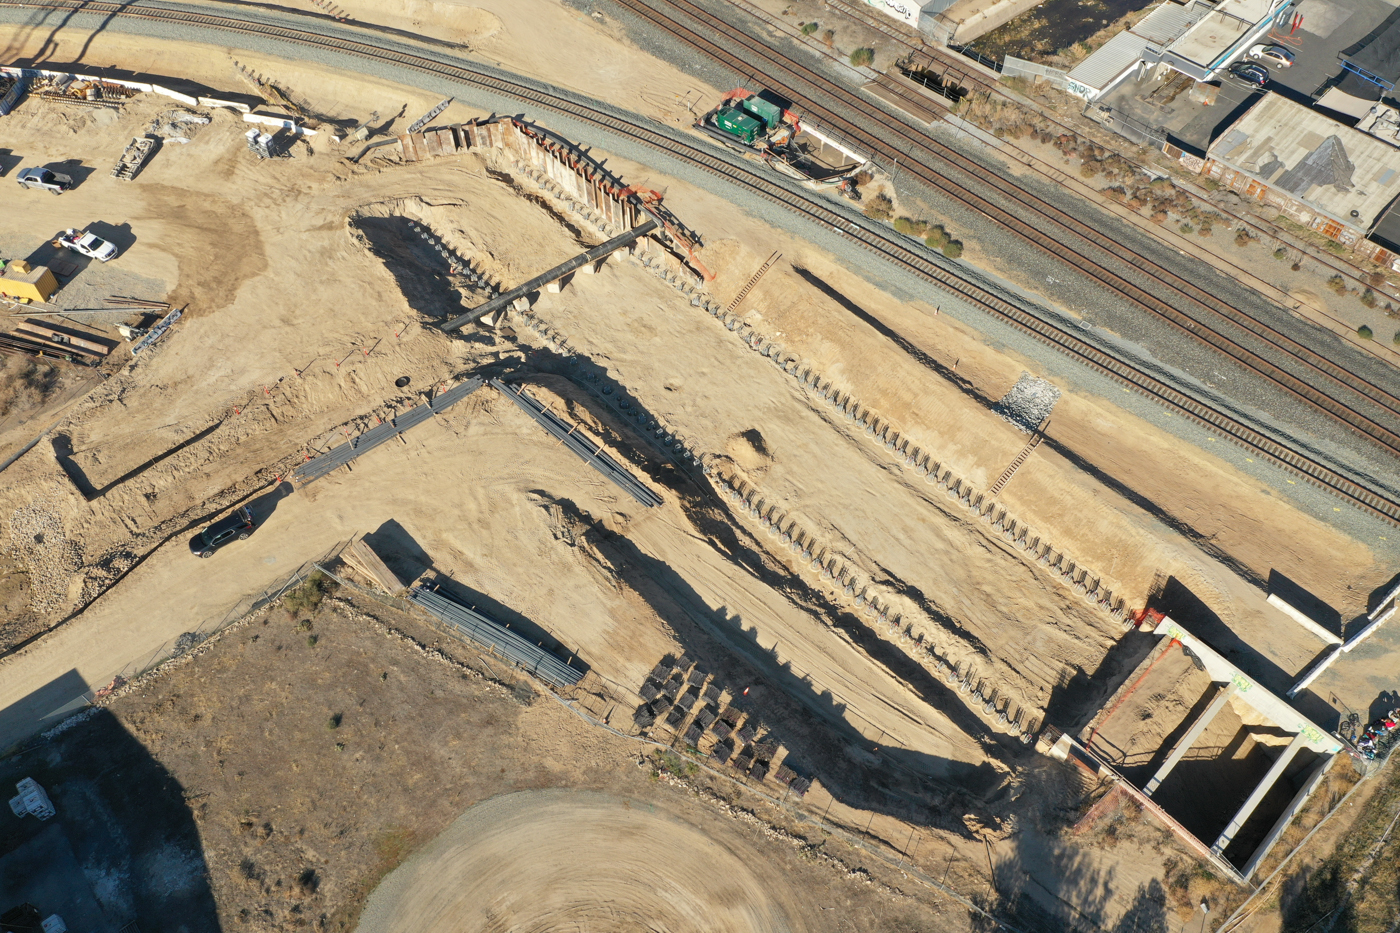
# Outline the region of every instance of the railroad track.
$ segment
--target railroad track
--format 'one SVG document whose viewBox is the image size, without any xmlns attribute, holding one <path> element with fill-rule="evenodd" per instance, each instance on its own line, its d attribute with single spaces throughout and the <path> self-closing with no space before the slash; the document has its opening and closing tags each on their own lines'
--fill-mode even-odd
<svg viewBox="0 0 1400 933">
<path fill-rule="evenodd" d="M 1294 338 L 1232 306 L 1172 270 L 1130 250 L 1090 225 L 934 138 L 897 123 L 882 123 L 878 134 L 815 100 L 812 90 L 854 113 L 869 111 L 869 105 L 853 91 L 785 55 L 692 0 L 614 0 L 634 14 L 742 75 L 767 66 L 763 81 L 858 147 L 898 162 L 926 184 L 1074 268 L 1103 287 L 1171 324 L 1181 333 L 1226 356 L 1357 434 L 1386 448 L 1391 455 L 1400 455 L 1400 398 L 1360 378 Z M 991 190 L 991 196 L 981 196 L 943 173 L 950 166 Z M 698 29 L 657 9 L 661 4 L 680 12 L 703 28 Z M 1299 371 L 1289 371 L 1270 357 L 1290 359 Z M 729 0 L 740 9 L 752 9 L 747 0 Z M 1142 275 L 1145 286 L 1130 279 L 1130 274 Z M 754 15 L 768 20 L 765 12 L 753 9 Z M 1075 245 L 1076 251 L 1065 253 L 1064 245 Z"/>
<path fill-rule="evenodd" d="M 349 35 L 349 30 L 317 21 L 318 32 L 255 18 L 251 13 L 238 17 L 154 5 L 73 0 L 0 0 L 0 6 L 145 21 L 219 33 L 225 37 L 254 37 L 398 67 L 513 98 L 592 125 L 686 163 L 816 223 L 891 264 L 938 286 L 1017 330 L 1040 341 L 1096 373 L 1146 397 L 1373 516 L 1400 527 L 1400 500 L 1369 488 L 1311 456 L 1288 447 L 1228 413 L 1216 409 L 1167 384 L 1143 368 L 1102 351 L 1070 327 L 1013 305 L 977 282 L 933 261 L 928 255 L 881 231 L 866 229 L 826 199 L 791 190 L 753 166 L 730 163 L 701 139 L 692 144 L 635 120 L 624 119 L 598 105 L 557 94 L 528 84 L 408 49 L 390 47 Z"/>
<path fill-rule="evenodd" d="M 988 92 L 1022 107 L 1026 106 L 1008 94 L 995 78 L 989 77 L 982 69 L 989 66 L 982 56 L 973 55 L 930 43 L 922 33 L 878 13 L 870 12 L 871 8 L 858 0 L 854 3 L 843 0 L 822 0 L 830 8 L 899 43 L 908 51 L 946 69 L 945 74 L 957 76 L 964 80 L 959 83 L 970 93 Z M 1313 253 L 1312 258 L 1331 272 L 1342 276 L 1361 288 L 1371 287 L 1355 267 L 1335 264 Z M 1238 214 L 1225 213 L 1233 221 L 1247 227 L 1263 238 L 1284 244 L 1279 230 Z M 1083 131 L 1062 121 L 1052 112 L 1036 107 L 1034 112 L 1052 126 L 1077 137 L 1084 137 Z M 781 29 L 786 24 L 745 0 L 728 0 Z M 1392 286 L 1374 288 L 1376 295 L 1383 300 L 1398 300 Z M 1120 151 L 1096 142 L 1101 148 L 1105 148 L 1137 167 L 1142 167 L 1137 161 Z M 1296 243 L 1291 243 L 1292 248 L 1303 252 Z M 1045 170 L 1035 169 L 1043 175 L 1048 174 Z M 975 59 L 980 67 L 972 65 Z"/>
</svg>

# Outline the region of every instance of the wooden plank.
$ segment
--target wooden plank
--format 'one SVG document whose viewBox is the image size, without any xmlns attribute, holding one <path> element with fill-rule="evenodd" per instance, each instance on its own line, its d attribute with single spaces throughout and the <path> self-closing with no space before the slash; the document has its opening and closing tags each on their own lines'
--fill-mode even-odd
<svg viewBox="0 0 1400 933">
<path fill-rule="evenodd" d="M 98 358 L 106 354 L 81 346 L 64 343 L 55 340 L 46 332 L 21 324 L 15 326 L 14 331 L 6 336 L 26 341 L 33 345 L 47 349 L 51 349 L 64 353 L 75 354 L 79 356 Z"/>
<path fill-rule="evenodd" d="M 387 593 L 394 594 L 405 587 L 363 539 L 356 538 L 347 549 L 355 564 L 366 573 L 369 578 L 377 582 Z"/>
<path fill-rule="evenodd" d="M 14 330 L 36 335 L 53 344 L 71 347 L 82 352 L 105 356 L 110 352 L 110 348 L 94 340 L 86 339 L 67 328 L 46 326 L 43 322 L 27 320 L 16 325 Z"/>
</svg>

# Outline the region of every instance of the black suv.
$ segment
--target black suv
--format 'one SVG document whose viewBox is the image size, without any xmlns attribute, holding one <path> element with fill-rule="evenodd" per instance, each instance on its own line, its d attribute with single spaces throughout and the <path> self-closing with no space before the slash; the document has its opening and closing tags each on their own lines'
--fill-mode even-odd
<svg viewBox="0 0 1400 933">
<path fill-rule="evenodd" d="M 1269 80 L 1269 72 L 1264 66 L 1250 62 L 1236 62 L 1229 67 L 1228 72 L 1231 76 L 1244 83 L 1257 87 L 1263 87 L 1267 85 Z"/>
<path fill-rule="evenodd" d="M 194 536 L 189 543 L 191 553 L 202 558 L 209 558 L 219 548 L 235 539 L 240 540 L 246 539 L 255 527 L 251 511 L 246 507 L 240 507 L 231 515 L 213 524 Z"/>
</svg>

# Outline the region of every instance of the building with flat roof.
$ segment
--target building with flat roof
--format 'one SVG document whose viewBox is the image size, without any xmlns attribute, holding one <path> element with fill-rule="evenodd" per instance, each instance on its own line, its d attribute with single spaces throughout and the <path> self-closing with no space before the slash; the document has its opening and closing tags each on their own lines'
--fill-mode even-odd
<svg viewBox="0 0 1400 933">
<path fill-rule="evenodd" d="M 1155 8 L 1136 24 L 1117 34 L 1072 70 L 1068 77 L 1068 90 L 1072 93 L 1093 100 L 1105 93 L 1137 69 L 1159 63 L 1166 47 L 1189 30 L 1213 9 L 1205 2 L 1178 3 L 1166 1 Z"/>
<path fill-rule="evenodd" d="M 1348 126 L 1276 94 L 1268 93 L 1225 130 L 1209 147 L 1202 173 L 1244 195 L 1278 207 L 1290 219 L 1348 246 L 1355 246 L 1372 231 L 1400 195 L 1400 149 L 1381 139 Z"/>
<path fill-rule="evenodd" d="M 1214 81 L 1220 78 L 1231 63 L 1241 58 L 1253 44 L 1260 42 L 1276 23 L 1283 25 L 1292 12 L 1295 0 L 1221 0 L 1188 30 L 1171 42 L 1161 56 L 1162 63 L 1199 81 Z"/>
<path fill-rule="evenodd" d="M 1116 35 L 1072 70 L 1069 75 L 1069 91 L 1090 100 L 1097 99 L 1137 69 L 1162 65 L 1201 82 L 1219 81 L 1231 63 L 1243 57 L 1251 46 L 1261 41 L 1276 23 L 1284 23 L 1291 15 L 1295 0 L 1221 0 L 1217 3 L 1195 0 L 1182 3 L 1166 0 L 1130 29 Z"/>
</svg>

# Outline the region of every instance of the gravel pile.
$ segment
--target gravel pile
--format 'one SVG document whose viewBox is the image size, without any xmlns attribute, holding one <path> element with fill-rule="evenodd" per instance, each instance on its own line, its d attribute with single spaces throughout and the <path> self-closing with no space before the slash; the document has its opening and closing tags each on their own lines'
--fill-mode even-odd
<svg viewBox="0 0 1400 933">
<path fill-rule="evenodd" d="M 73 575 L 82 567 L 81 552 L 77 544 L 65 537 L 63 523 L 49 501 L 41 499 L 16 509 L 10 517 L 10 542 L 6 550 L 27 568 L 30 576 L 30 606 L 37 613 L 46 614 L 67 608 L 69 583 Z"/>
<path fill-rule="evenodd" d="M 1014 426 L 1028 433 L 1033 432 L 1050 414 L 1061 395 L 1061 391 L 1052 383 L 1023 371 L 1015 384 L 995 406 L 994 411 Z"/>
</svg>

